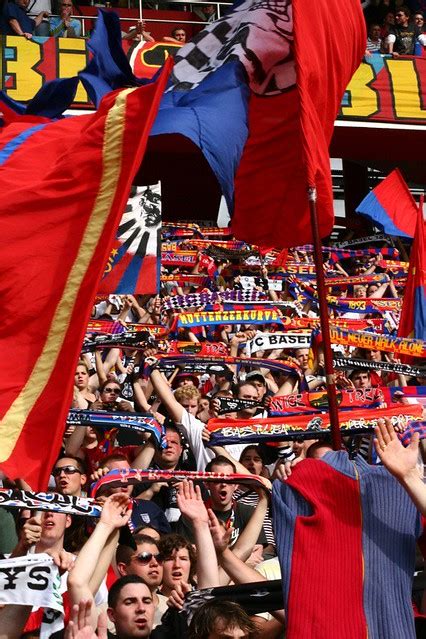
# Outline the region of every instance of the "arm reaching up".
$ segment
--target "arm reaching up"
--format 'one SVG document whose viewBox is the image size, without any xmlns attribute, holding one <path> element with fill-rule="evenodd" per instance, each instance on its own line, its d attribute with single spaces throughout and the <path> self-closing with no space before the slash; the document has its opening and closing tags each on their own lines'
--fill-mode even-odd
<svg viewBox="0 0 426 639">
<path fill-rule="evenodd" d="M 388 419 L 384 420 L 379 420 L 379 424 L 375 429 L 377 437 L 374 443 L 377 453 L 385 467 L 389 470 L 407 491 L 416 506 L 421 513 L 426 516 L 426 487 L 424 484 L 418 468 L 419 444 L 419 433 L 414 433 L 409 446 L 405 448 L 398 438 L 393 427 Z"/>
<path fill-rule="evenodd" d="M 118 540 L 118 529 L 127 524 L 130 516 L 128 496 L 122 492 L 108 497 L 103 507 L 100 519 L 93 532 L 82 548 L 78 556 L 73 569 L 70 573 L 68 579 L 68 588 L 71 604 L 79 605 L 81 601 L 92 602 L 94 595 L 99 588 L 115 552 Z M 92 606 L 91 625 L 96 629 L 96 612 Z"/>
<path fill-rule="evenodd" d="M 201 492 L 199 486 L 194 486 L 192 481 L 184 481 L 177 485 L 177 504 L 183 516 L 191 522 L 194 532 L 195 542 L 197 550 L 197 582 L 199 588 L 206 588 L 220 585 L 217 561 L 215 549 L 209 527 L 209 517 L 205 506 L 201 496 Z"/>
</svg>

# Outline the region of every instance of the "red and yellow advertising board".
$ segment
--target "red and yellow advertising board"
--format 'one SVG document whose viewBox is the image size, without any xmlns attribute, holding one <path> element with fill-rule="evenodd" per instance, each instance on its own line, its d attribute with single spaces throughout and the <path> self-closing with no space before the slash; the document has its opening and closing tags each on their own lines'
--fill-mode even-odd
<svg viewBox="0 0 426 639">
<path fill-rule="evenodd" d="M 426 90 L 426 57 L 407 57 L 396 59 L 375 55 L 361 64 L 351 80 L 344 97 L 339 118 L 353 120 L 410 123 L 423 123 L 426 119 L 425 96 Z M 30 100 L 46 81 L 56 78 L 66 78 L 74 75 L 85 67 L 89 55 L 85 39 L 49 38 L 43 44 L 16 36 L 3 36 L 0 40 L 1 65 L 0 86 L 11 98 L 24 103 Z M 181 46 L 162 41 L 153 43 L 141 43 L 136 46 L 123 42 L 136 76 L 147 78 L 152 77 L 168 56 L 173 54 Z M 86 92 L 80 83 L 74 106 L 81 108 L 90 106 Z"/>
</svg>

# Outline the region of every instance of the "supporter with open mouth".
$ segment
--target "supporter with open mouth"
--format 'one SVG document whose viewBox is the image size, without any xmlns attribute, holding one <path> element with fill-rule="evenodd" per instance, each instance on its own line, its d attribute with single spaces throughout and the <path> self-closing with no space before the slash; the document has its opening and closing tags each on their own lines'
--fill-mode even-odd
<svg viewBox="0 0 426 639">
<path fill-rule="evenodd" d="M 163 556 L 163 581 L 160 592 L 168 598 L 171 593 L 178 585 L 185 584 L 192 584 L 194 575 L 196 570 L 196 554 L 191 544 L 183 537 L 177 534 L 164 535 L 160 540 L 159 545 L 160 552 Z"/>
</svg>

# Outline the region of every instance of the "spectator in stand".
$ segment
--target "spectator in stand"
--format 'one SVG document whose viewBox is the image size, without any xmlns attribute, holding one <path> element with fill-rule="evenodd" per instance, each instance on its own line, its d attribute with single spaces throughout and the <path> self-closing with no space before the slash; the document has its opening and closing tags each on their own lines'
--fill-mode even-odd
<svg viewBox="0 0 426 639">
<path fill-rule="evenodd" d="M 202 21 L 207 22 L 213 22 L 217 19 L 216 12 L 216 6 L 213 4 L 204 4 L 197 6 L 193 9 L 193 13 L 195 13 Z"/>
<path fill-rule="evenodd" d="M 133 537 L 136 544 L 136 550 L 125 545 L 119 545 L 116 554 L 116 563 L 118 572 L 121 576 L 130 575 L 136 575 L 141 578 L 150 590 L 155 608 L 155 613 L 153 627 L 159 625 L 162 616 L 167 609 L 167 598 L 157 591 L 163 580 L 163 565 L 164 557 L 159 551 L 158 545 L 150 536 L 143 534 L 138 534 Z"/>
<path fill-rule="evenodd" d="M 110 590 L 108 598 L 108 615 L 110 620 L 114 622 L 117 639 L 140 639 L 149 638 L 153 627 L 155 612 L 155 606 L 149 589 L 140 578 L 134 575 L 130 575 L 120 579 L 114 584 Z"/>
<path fill-rule="evenodd" d="M 122 40 L 129 40 L 151 42 L 155 42 L 155 40 L 150 33 L 145 30 L 145 22 L 138 21 L 136 27 L 131 27 L 127 33 L 122 32 Z M 136 299 L 131 296 L 127 296 L 134 299 L 137 305 Z M 138 306 L 137 311 L 141 310 Z"/>
<path fill-rule="evenodd" d="M 49 17 L 52 12 L 52 5 L 51 0 L 30 0 L 27 9 L 27 13 L 30 18 L 35 19 L 40 13 L 44 12 L 45 16 L 40 24 L 36 27 L 34 31 L 34 35 L 44 37 L 49 37 L 50 33 L 50 24 Z"/>
<path fill-rule="evenodd" d="M 100 387 L 100 398 L 91 403 L 89 407 L 92 410 L 105 410 L 110 412 L 123 411 L 135 412 L 132 404 L 128 401 L 120 398 L 120 396 L 122 389 L 121 385 L 115 381 L 107 379 Z"/>
<path fill-rule="evenodd" d="M 77 365 L 74 380 L 74 408 L 88 408 L 89 404 L 97 400 L 90 383 L 90 374 L 88 365 L 85 360 L 80 360 Z"/>
<path fill-rule="evenodd" d="M 16 2 L 8 2 L 4 5 L 0 24 L 1 26 L 0 31 L 2 35 L 16 35 L 23 36 L 27 39 L 32 39 L 35 30 L 41 23 L 44 17 L 48 17 L 49 13 L 45 11 L 40 12 L 34 19 L 28 16 L 26 10 L 29 4 L 29 0 L 16 0 Z"/>
<path fill-rule="evenodd" d="M 87 479 L 87 473 L 84 462 L 81 458 L 74 456 L 62 456 L 57 461 L 52 471 L 57 491 L 62 494 L 78 497 L 82 495 L 82 490 L 86 483 Z"/>
<path fill-rule="evenodd" d="M 368 31 L 367 45 L 365 54 L 367 57 L 374 53 L 380 53 L 382 50 L 382 40 L 380 36 L 381 32 L 381 27 L 377 24 L 370 24 Z"/>
<path fill-rule="evenodd" d="M 131 517 L 131 521 L 132 529 L 136 529 L 144 524 L 148 524 L 161 532 L 166 533 L 170 532 L 170 526 L 164 513 L 159 506 L 149 500 L 138 498 L 133 500 L 133 507 Z M 108 474 L 111 470 L 126 470 L 130 468 L 129 462 L 125 455 L 118 453 L 104 459 L 99 466 L 99 470 L 94 473 L 96 479 Z M 125 482 L 121 486 L 113 488 L 107 486 L 102 488 L 97 492 L 97 496 L 101 495 L 105 497 L 112 494 L 120 493 L 124 493 L 130 496 L 139 492 L 136 484 L 136 487 Z M 146 468 L 148 464 L 144 463 L 144 448 L 141 453 L 133 463 L 135 468 Z"/>
<path fill-rule="evenodd" d="M 422 33 L 422 29 L 410 20 L 410 11 L 406 6 L 401 6 L 395 14 L 395 20 L 396 24 L 390 28 L 387 43 L 389 52 L 395 57 L 402 55 L 414 55 L 417 42 L 425 46 L 426 40 Z"/>
<path fill-rule="evenodd" d="M 359 369 L 355 368 L 349 375 L 349 379 L 352 383 L 355 389 L 364 389 L 372 387 L 372 383 L 370 373 L 371 372 L 367 370 Z"/>
<path fill-rule="evenodd" d="M 233 501 L 233 496 L 238 487 L 237 484 L 222 482 L 213 482 L 208 485 L 210 497 L 207 501 L 207 505 L 224 525 L 231 530 L 231 541 L 233 545 L 236 541 L 241 533 L 247 525 L 253 512 L 252 507 Z M 236 465 L 227 457 L 219 455 L 206 465 L 206 471 L 230 475 L 229 474 L 236 473 Z M 186 539 L 193 539 L 192 531 L 186 519 L 181 518 L 179 522 L 180 527 L 179 530 Z M 256 543 L 266 546 L 268 542 L 263 528 Z"/>
<path fill-rule="evenodd" d="M 163 559 L 163 579 L 161 591 L 168 598 L 173 590 L 183 583 L 188 586 L 192 587 L 197 566 L 197 556 L 191 543 L 183 536 L 174 533 L 164 536 L 160 539 L 159 546 Z"/>
<path fill-rule="evenodd" d="M 395 16 L 393 12 L 389 11 L 385 16 L 382 25 L 381 30 L 381 34 L 380 34 L 385 51 L 387 51 L 387 46 L 386 41 L 390 31 L 390 28 L 395 25 Z"/>
<path fill-rule="evenodd" d="M 417 12 L 414 16 L 414 21 L 416 25 L 416 26 L 420 28 L 422 33 L 425 33 L 426 30 L 424 17 L 422 12 Z"/>
<path fill-rule="evenodd" d="M 250 618 L 241 606 L 233 602 L 211 600 L 200 606 L 195 612 L 190 624 L 188 634 L 188 639 L 248 639 L 256 635 L 256 625 Z"/>
<path fill-rule="evenodd" d="M 61 0 L 59 6 L 59 16 L 55 16 L 50 19 L 50 35 L 53 37 L 59 37 L 76 38 L 81 36 L 81 25 L 80 21 L 71 17 L 73 10 L 73 6 L 71 0 Z"/>
<path fill-rule="evenodd" d="M 169 36 L 164 36 L 163 39 L 165 41 L 180 44 L 182 45 L 186 43 L 187 37 L 186 30 L 182 27 L 176 27 L 171 31 L 171 35 Z"/>
</svg>

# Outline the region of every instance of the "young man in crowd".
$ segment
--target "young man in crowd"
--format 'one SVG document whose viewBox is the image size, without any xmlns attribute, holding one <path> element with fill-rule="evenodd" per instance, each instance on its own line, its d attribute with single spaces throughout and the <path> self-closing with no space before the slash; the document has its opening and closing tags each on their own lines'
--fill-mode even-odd
<svg viewBox="0 0 426 639">
<path fill-rule="evenodd" d="M 137 575 L 149 588 L 155 609 L 155 613 L 152 627 L 156 627 L 160 622 L 162 616 L 167 609 L 167 598 L 158 592 L 163 580 L 163 570 L 164 556 L 160 553 L 158 545 L 152 538 L 147 535 L 141 534 L 136 534 L 134 538 L 136 549 L 126 545 L 120 544 L 117 549 L 116 556 L 116 564 L 119 574 L 123 577 L 127 575 Z"/>
</svg>

